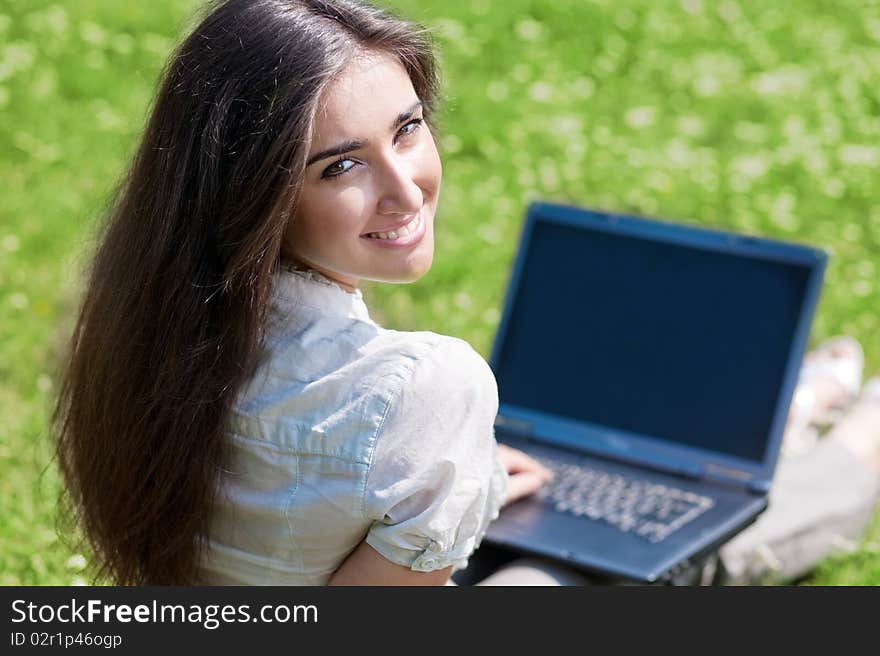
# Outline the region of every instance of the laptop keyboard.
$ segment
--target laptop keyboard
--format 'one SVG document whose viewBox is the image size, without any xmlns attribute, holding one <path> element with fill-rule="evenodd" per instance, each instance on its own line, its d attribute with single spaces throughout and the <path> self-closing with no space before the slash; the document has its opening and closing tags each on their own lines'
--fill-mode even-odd
<svg viewBox="0 0 880 656">
<path fill-rule="evenodd" d="M 554 478 L 537 491 L 536 496 L 550 503 L 556 510 L 605 522 L 624 532 L 633 534 L 654 543 L 658 543 L 715 505 L 711 498 L 669 486 L 545 457 L 536 457 L 540 462 L 554 472 Z"/>
</svg>

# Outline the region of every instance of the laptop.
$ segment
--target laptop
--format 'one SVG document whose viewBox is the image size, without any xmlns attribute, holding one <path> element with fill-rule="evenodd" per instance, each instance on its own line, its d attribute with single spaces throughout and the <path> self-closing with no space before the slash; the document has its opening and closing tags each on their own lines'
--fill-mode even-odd
<svg viewBox="0 0 880 656">
<path fill-rule="evenodd" d="M 686 564 L 698 562 L 755 520 L 766 507 L 782 436 L 828 259 L 826 251 L 802 245 L 635 216 L 540 202 L 529 206 L 489 362 L 499 385 L 499 413 L 495 424 L 496 440 L 526 452 L 554 469 L 555 479 L 537 493 L 506 506 L 489 528 L 483 542 L 515 552 L 550 557 L 587 573 L 642 583 L 669 582 Z"/>
</svg>

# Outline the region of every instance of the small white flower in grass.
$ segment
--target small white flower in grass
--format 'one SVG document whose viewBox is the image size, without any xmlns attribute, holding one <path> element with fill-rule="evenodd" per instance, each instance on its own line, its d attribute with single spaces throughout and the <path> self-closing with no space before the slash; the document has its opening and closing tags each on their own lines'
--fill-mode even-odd
<svg viewBox="0 0 880 656">
<path fill-rule="evenodd" d="M 15 292 L 9 296 L 9 302 L 12 307 L 19 310 L 26 308 L 28 305 L 28 299 L 26 295 L 20 292 Z"/>
<path fill-rule="evenodd" d="M 69 21 L 64 9 L 58 6 L 53 6 L 43 11 L 34 12 L 26 16 L 25 21 L 29 30 L 33 33 L 41 36 L 58 37 L 64 36 L 69 27 Z"/>
<path fill-rule="evenodd" d="M 52 387 L 52 382 L 50 377 L 45 374 L 40 374 L 37 379 L 37 387 L 41 392 L 46 393 L 50 391 Z"/>
<path fill-rule="evenodd" d="M 721 84 L 717 76 L 711 73 L 704 72 L 698 75 L 693 82 L 694 91 L 699 95 L 703 97 L 709 97 L 717 95 L 721 88 Z"/>
<path fill-rule="evenodd" d="M 694 15 L 703 13 L 703 8 L 701 0 L 681 0 L 681 5 L 683 10 L 688 13 Z"/>
<path fill-rule="evenodd" d="M 718 14 L 725 22 L 732 23 L 740 19 L 742 15 L 739 5 L 731 0 L 726 0 L 718 5 Z"/>
<path fill-rule="evenodd" d="M 653 125 L 655 121 L 657 111 L 655 106 L 640 106 L 628 110 L 624 117 L 626 124 L 635 129 L 644 128 Z"/>
<path fill-rule="evenodd" d="M 531 170 L 525 169 L 520 171 L 517 177 L 518 183 L 523 187 L 530 187 L 535 184 L 536 180 L 534 173 Z"/>
<path fill-rule="evenodd" d="M 560 182 L 555 160 L 548 158 L 542 158 L 539 164 L 539 174 L 543 189 L 547 191 L 554 191 L 558 190 Z"/>
<path fill-rule="evenodd" d="M 880 42 L 880 17 L 863 17 L 863 27 L 868 35 L 875 41 Z"/>
<path fill-rule="evenodd" d="M 450 154 L 454 154 L 460 151 L 462 147 L 462 142 L 460 138 L 453 134 L 449 134 L 442 137 L 442 150 Z"/>
<path fill-rule="evenodd" d="M 68 30 L 69 24 L 67 15 L 63 7 L 56 5 L 46 10 L 45 15 L 47 23 L 57 35 L 62 35 Z"/>
<path fill-rule="evenodd" d="M 71 580 L 70 586 L 74 586 L 79 587 L 88 585 L 88 583 L 83 577 L 77 576 Z"/>
<path fill-rule="evenodd" d="M 846 165 L 859 166 L 876 167 L 880 166 L 880 148 L 859 144 L 843 144 L 838 151 L 838 156 L 841 162 Z"/>
<path fill-rule="evenodd" d="M 528 18 L 517 23 L 516 28 L 517 36 L 521 39 L 527 41 L 535 41 L 540 38 L 542 31 L 542 25 L 533 19 Z"/>
<path fill-rule="evenodd" d="M 508 88 L 507 84 L 499 80 L 492 80 L 487 87 L 487 95 L 493 102 L 500 102 L 506 99 L 508 95 Z"/>
<path fill-rule="evenodd" d="M 860 297 L 864 297 L 870 295 L 873 290 L 873 287 L 871 281 L 864 279 L 859 279 L 853 283 L 852 287 L 853 295 Z"/>
<path fill-rule="evenodd" d="M 84 569 L 87 565 L 87 561 L 85 557 L 81 554 L 75 554 L 70 557 L 66 562 L 66 567 L 71 570 L 80 571 Z"/>
<path fill-rule="evenodd" d="M 30 87 L 30 94 L 32 98 L 39 99 L 43 99 L 54 93 L 57 87 L 58 77 L 54 70 L 50 68 L 44 68 L 35 75 Z"/>
<path fill-rule="evenodd" d="M 595 91 L 595 83 L 590 78 L 580 77 L 573 80 L 570 86 L 570 89 L 573 94 L 578 97 L 584 99 L 592 97 Z"/>
<path fill-rule="evenodd" d="M 7 252 L 13 252 L 19 249 L 20 243 L 18 236 L 11 234 L 3 237 L 2 242 L 0 242 L 0 245 L 2 245 L 2 249 Z"/>
<path fill-rule="evenodd" d="M 11 77 L 17 73 L 30 69 L 36 59 L 36 49 L 32 44 L 21 41 L 15 41 L 3 47 L 0 51 L 0 82 Z"/>
<path fill-rule="evenodd" d="M 440 18 L 435 21 L 436 31 L 443 37 L 453 41 L 457 41 L 462 39 L 466 36 L 466 32 L 462 23 L 456 20 L 449 18 Z"/>
<path fill-rule="evenodd" d="M 80 35 L 83 40 L 93 45 L 100 46 L 106 41 L 106 31 L 99 25 L 91 21 L 84 21 L 80 27 Z"/>
<path fill-rule="evenodd" d="M 754 179 L 758 178 L 766 174 L 770 167 L 769 159 L 766 154 L 762 153 L 741 156 L 734 159 L 731 164 L 731 168 L 737 172 L 749 178 Z"/>
<path fill-rule="evenodd" d="M 455 297 L 454 301 L 456 306 L 461 309 L 465 310 L 470 308 L 474 304 L 470 295 L 464 292 L 459 292 Z"/>
<path fill-rule="evenodd" d="M 171 43 L 170 39 L 160 34 L 148 32 L 140 36 L 140 44 L 143 49 L 156 55 L 164 57 L 170 49 Z"/>
<path fill-rule="evenodd" d="M 673 190 L 673 181 L 667 174 L 662 171 L 656 170 L 652 170 L 647 174 L 646 181 L 648 187 L 662 193 L 667 194 Z"/>
<path fill-rule="evenodd" d="M 482 314 L 482 321 L 488 324 L 492 325 L 497 324 L 500 319 L 500 311 L 495 307 L 490 307 L 485 310 Z"/>
<path fill-rule="evenodd" d="M 537 82 L 532 84 L 529 90 L 530 97 L 535 100 L 541 102 L 545 102 L 551 99 L 553 89 L 547 82 Z"/>
<path fill-rule="evenodd" d="M 790 232 L 796 232 L 801 226 L 800 220 L 794 212 L 796 201 L 794 195 L 788 192 L 781 192 L 774 200 L 771 209 L 771 219 L 773 223 Z"/>
<path fill-rule="evenodd" d="M 695 115 L 687 115 L 679 118 L 677 124 L 679 131 L 688 136 L 693 137 L 700 137 L 705 133 L 706 129 L 703 119 Z"/>
<path fill-rule="evenodd" d="M 121 115 L 114 111 L 111 105 L 103 99 L 99 99 L 92 103 L 93 113 L 97 124 L 102 130 L 113 131 L 118 130 L 126 126 L 126 122 Z"/>
<path fill-rule="evenodd" d="M 695 156 L 694 151 L 692 151 L 684 140 L 676 138 L 668 142 L 663 151 L 669 164 L 677 168 L 689 168 L 694 164 Z"/>
<path fill-rule="evenodd" d="M 838 178 L 831 177 L 824 180 L 822 184 L 822 191 L 828 196 L 835 199 L 839 199 L 845 194 L 846 186 L 843 181 Z"/>
<path fill-rule="evenodd" d="M 567 145 L 565 151 L 568 158 L 570 159 L 572 163 L 577 163 L 583 160 L 587 147 L 586 143 L 580 139 L 572 139 Z M 580 175 L 579 171 L 575 167 L 568 168 L 568 166 L 564 172 L 567 178 L 572 176 L 576 177 Z"/>
<path fill-rule="evenodd" d="M 110 44 L 114 51 L 123 55 L 129 55 L 134 50 L 135 44 L 134 38 L 125 33 L 121 33 L 112 36 L 110 40 Z"/>
<path fill-rule="evenodd" d="M 752 185 L 752 180 L 746 176 L 734 171 L 729 178 L 729 186 L 732 191 L 740 193 L 748 191 Z"/>
<path fill-rule="evenodd" d="M 560 131 L 566 133 L 580 133 L 583 129 L 583 122 L 580 117 L 572 115 L 561 115 L 551 121 L 551 126 L 555 126 Z"/>
<path fill-rule="evenodd" d="M 818 151 L 811 151 L 804 156 L 803 161 L 805 169 L 815 175 L 824 175 L 829 169 L 829 165 L 828 158 L 822 153 Z"/>
<path fill-rule="evenodd" d="M 842 235 L 846 241 L 856 242 L 860 240 L 862 236 L 862 229 L 857 223 L 846 223 L 842 230 Z"/>
<path fill-rule="evenodd" d="M 486 242 L 493 245 L 501 242 L 501 234 L 499 229 L 494 225 L 486 223 L 481 225 L 477 229 L 477 235 Z"/>
<path fill-rule="evenodd" d="M 638 169 L 643 167 L 647 161 L 647 157 L 644 151 L 634 148 L 627 151 L 627 163 L 630 167 Z"/>
</svg>

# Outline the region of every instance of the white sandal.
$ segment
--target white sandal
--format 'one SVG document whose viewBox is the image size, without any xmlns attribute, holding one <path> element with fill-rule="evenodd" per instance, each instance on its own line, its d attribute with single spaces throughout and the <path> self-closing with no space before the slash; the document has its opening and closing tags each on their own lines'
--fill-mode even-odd
<svg viewBox="0 0 880 656">
<path fill-rule="evenodd" d="M 848 336 L 838 336 L 828 340 L 806 356 L 802 365 L 789 413 L 783 444 L 783 452 L 787 455 L 803 452 L 813 447 L 819 438 L 846 410 L 857 397 L 861 386 L 864 363 L 863 349 L 857 340 Z M 824 409 L 819 406 L 815 392 L 816 382 L 821 379 L 830 379 L 840 385 L 842 392 L 841 398 Z"/>
</svg>

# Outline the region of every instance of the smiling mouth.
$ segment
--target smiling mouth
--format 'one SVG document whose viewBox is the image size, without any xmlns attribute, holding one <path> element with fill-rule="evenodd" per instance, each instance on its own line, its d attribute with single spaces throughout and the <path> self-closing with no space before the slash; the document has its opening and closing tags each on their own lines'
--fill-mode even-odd
<svg viewBox="0 0 880 656">
<path fill-rule="evenodd" d="M 422 218 L 420 211 L 417 215 L 406 224 L 394 230 L 387 232 L 377 232 L 364 234 L 363 238 L 382 240 L 394 241 L 398 239 L 402 239 L 417 232 L 420 229 Z"/>
</svg>

